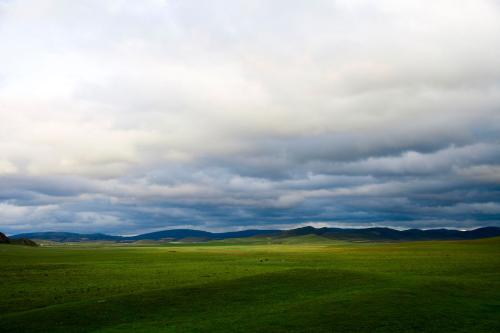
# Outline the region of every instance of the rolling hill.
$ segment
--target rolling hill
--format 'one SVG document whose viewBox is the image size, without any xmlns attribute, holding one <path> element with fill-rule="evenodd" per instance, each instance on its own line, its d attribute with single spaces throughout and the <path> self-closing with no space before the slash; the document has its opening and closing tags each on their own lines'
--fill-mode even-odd
<svg viewBox="0 0 500 333">
<path fill-rule="evenodd" d="M 69 242 L 92 241 L 117 241 L 122 239 L 124 237 L 118 236 L 113 236 L 99 233 L 93 234 L 84 234 L 65 232 L 36 232 L 32 233 L 24 233 L 10 236 L 10 239 L 14 239 L 25 238 L 33 239 L 48 240 L 58 242 Z"/>
<path fill-rule="evenodd" d="M 325 239 L 355 241 L 410 241 L 433 240 L 466 240 L 500 236 L 500 227 L 487 227 L 464 231 L 448 229 L 431 229 L 425 230 L 417 229 L 399 230 L 388 228 L 364 228 L 360 229 L 326 228 L 316 228 L 309 226 L 288 230 L 246 230 L 233 232 L 215 233 L 205 231 L 188 229 L 176 229 L 166 230 L 132 236 L 115 236 L 98 233 L 92 234 L 85 234 L 62 232 L 48 232 L 28 233 L 13 235 L 9 239 L 17 239 L 24 238 L 46 240 L 62 242 L 100 241 L 131 242 L 149 240 L 157 241 L 161 240 L 189 242 L 200 242 L 238 238 L 261 237 L 265 236 L 277 239 L 310 235 L 320 236 Z"/>
<path fill-rule="evenodd" d="M 8 237 L 4 234 L 0 232 L 0 244 L 7 244 L 20 245 L 33 246 L 37 246 L 38 244 L 31 240 L 32 239 L 24 238 L 15 238 L 13 239 Z"/>
<path fill-rule="evenodd" d="M 269 236 L 281 234 L 281 230 L 248 230 L 232 232 L 218 233 L 213 233 L 205 231 L 188 229 L 173 229 L 166 230 L 132 236 L 116 236 L 99 233 L 91 234 L 84 234 L 64 232 L 41 232 L 17 234 L 10 237 L 12 239 L 29 238 L 34 239 L 47 240 L 59 242 L 103 241 L 130 242 L 145 240 L 158 240 L 181 241 L 192 242 L 216 240 L 221 240 L 231 238 L 239 238 L 261 236 Z"/>
<path fill-rule="evenodd" d="M 366 228 L 360 229 L 322 228 L 304 227 L 285 231 L 277 237 L 288 237 L 308 235 L 312 234 L 331 239 L 341 240 L 362 241 L 410 241 L 433 240 L 462 240 L 483 238 L 500 236 L 500 228 L 496 227 L 487 227 L 464 231 L 448 229 L 431 229 L 425 230 L 417 229 L 397 230 L 389 228 Z"/>
</svg>

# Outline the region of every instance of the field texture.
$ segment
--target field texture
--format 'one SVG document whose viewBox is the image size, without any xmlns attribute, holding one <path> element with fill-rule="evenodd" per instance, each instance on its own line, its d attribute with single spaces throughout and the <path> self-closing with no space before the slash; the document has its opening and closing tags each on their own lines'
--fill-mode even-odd
<svg viewBox="0 0 500 333">
<path fill-rule="evenodd" d="M 219 243 L 202 245 L 156 246 L 77 245 L 34 248 L 10 245 L 0 245 L 0 331 L 5 332 L 285 332 L 500 332 L 500 238 L 475 241 L 380 244 L 331 242 L 306 237 L 289 240 L 287 244 L 262 244 L 249 242 L 245 244 Z"/>
</svg>

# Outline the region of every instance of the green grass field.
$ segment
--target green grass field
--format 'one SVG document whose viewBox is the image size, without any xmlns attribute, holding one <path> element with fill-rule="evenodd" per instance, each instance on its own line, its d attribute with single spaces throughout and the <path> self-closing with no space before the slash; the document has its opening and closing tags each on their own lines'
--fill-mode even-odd
<svg viewBox="0 0 500 333">
<path fill-rule="evenodd" d="M 198 245 L 158 246 L 119 246 L 108 244 L 93 244 L 34 248 L 10 245 L 0 245 L 0 331 L 5 332 L 302 332 L 500 332 L 500 238 L 457 242 L 423 242 L 383 244 L 335 242 L 310 238 L 288 240 L 286 244 L 266 244 L 265 240 L 240 244 L 236 241 Z"/>
</svg>

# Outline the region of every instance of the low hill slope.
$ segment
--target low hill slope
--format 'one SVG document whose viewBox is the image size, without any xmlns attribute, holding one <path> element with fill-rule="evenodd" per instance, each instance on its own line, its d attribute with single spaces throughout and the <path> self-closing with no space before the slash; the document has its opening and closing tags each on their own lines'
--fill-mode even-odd
<svg viewBox="0 0 500 333">
<path fill-rule="evenodd" d="M 0 244 L 6 244 L 10 243 L 10 239 L 4 234 L 0 232 Z"/>
<path fill-rule="evenodd" d="M 8 237 L 4 234 L 0 232 L 0 244 L 10 244 L 19 245 L 34 246 L 38 246 L 38 244 L 31 240 L 27 238 L 22 238 L 12 239 Z"/>
</svg>

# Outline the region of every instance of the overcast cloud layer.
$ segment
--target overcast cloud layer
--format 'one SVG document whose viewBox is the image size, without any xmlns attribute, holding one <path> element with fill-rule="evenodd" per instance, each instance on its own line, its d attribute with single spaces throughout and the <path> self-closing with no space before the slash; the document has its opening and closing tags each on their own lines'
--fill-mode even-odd
<svg viewBox="0 0 500 333">
<path fill-rule="evenodd" d="M 423 227 L 468 228 L 489 225 L 500 226 L 500 2 L 495 0 L 378 1 L 358 0 L 319 1 L 237 0 L 204 1 L 174 0 L 110 1 L 0 0 L 0 230 L 9 233 L 50 230 L 128 234 L 177 227 L 189 227 L 214 231 L 250 228 L 285 228 L 302 225 Z"/>
</svg>

